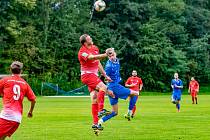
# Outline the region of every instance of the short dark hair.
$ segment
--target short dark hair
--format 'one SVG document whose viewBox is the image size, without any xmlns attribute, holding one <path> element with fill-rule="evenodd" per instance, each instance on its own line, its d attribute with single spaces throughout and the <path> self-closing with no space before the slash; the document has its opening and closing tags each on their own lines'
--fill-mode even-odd
<svg viewBox="0 0 210 140">
<path fill-rule="evenodd" d="M 20 74 L 23 67 L 23 63 L 22 63 L 18 61 L 15 61 L 10 65 L 11 71 L 13 74 Z"/>
<path fill-rule="evenodd" d="M 13 68 L 15 69 L 11 69 L 11 72 L 14 74 L 20 74 L 21 73 L 21 69 L 17 68 Z"/>
<path fill-rule="evenodd" d="M 80 43 L 83 45 L 86 41 L 86 37 L 90 35 L 87 34 L 82 34 L 84 35 L 80 36 Z"/>
</svg>

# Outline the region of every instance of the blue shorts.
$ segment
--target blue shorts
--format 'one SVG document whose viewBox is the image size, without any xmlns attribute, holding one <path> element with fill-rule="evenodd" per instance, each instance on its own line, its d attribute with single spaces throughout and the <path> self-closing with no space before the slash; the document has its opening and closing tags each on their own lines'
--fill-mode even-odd
<svg viewBox="0 0 210 140">
<path fill-rule="evenodd" d="M 181 93 L 173 93 L 171 99 L 172 97 L 172 101 L 180 101 L 181 99 Z"/>
<path fill-rule="evenodd" d="M 123 100 L 128 99 L 126 98 L 130 95 L 130 91 L 131 92 L 129 88 L 125 88 L 125 87 L 119 84 L 114 84 L 116 85 L 109 85 L 108 88 L 109 90 L 113 91 L 113 92 L 115 96 L 115 98 L 113 98 L 109 96 L 109 100 L 111 105 L 114 105 L 118 103 L 118 99 L 120 98 L 121 99 L 125 99 Z"/>
</svg>

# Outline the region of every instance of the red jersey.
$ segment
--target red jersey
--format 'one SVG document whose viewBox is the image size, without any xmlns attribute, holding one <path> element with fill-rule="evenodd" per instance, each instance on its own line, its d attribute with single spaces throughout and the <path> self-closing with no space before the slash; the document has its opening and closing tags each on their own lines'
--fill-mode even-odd
<svg viewBox="0 0 210 140">
<path fill-rule="evenodd" d="M 190 89 L 191 92 L 197 91 L 196 92 L 199 90 L 199 85 L 197 81 L 195 80 L 191 81 L 190 81 L 189 85 Z"/>
<path fill-rule="evenodd" d="M 20 123 L 22 119 L 23 103 L 24 96 L 26 96 L 30 101 L 34 101 L 36 97 L 33 92 L 32 90 L 25 80 L 23 79 L 18 75 L 13 75 L 9 77 L 6 77 L 0 80 L 0 95 L 4 96 L 3 97 L 3 110 L 1 111 L 0 118 L 13 121 Z"/>
<path fill-rule="evenodd" d="M 135 91 L 139 91 L 140 85 L 144 83 L 142 82 L 141 78 L 137 77 L 132 77 L 134 76 L 130 77 L 129 77 L 126 82 L 125 84 L 131 85 L 132 84 L 136 86 L 130 87 L 130 89 Z"/>
<path fill-rule="evenodd" d="M 91 46 L 91 48 L 87 48 L 87 47 L 83 45 L 80 49 L 78 53 L 78 57 L 81 67 L 81 75 L 88 73 L 93 73 L 97 75 L 98 75 L 98 70 L 99 60 L 94 60 L 94 59 L 92 60 L 88 59 L 88 56 L 92 54 L 93 55 L 98 55 L 99 53 L 99 49 L 94 45 Z"/>
</svg>

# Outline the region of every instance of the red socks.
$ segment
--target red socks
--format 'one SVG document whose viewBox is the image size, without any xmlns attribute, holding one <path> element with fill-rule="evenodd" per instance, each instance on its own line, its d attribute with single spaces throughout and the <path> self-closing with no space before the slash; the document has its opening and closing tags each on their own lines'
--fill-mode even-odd
<svg viewBox="0 0 210 140">
<path fill-rule="evenodd" d="M 98 92 L 98 98 L 97 96 L 98 103 L 92 104 L 92 112 L 93 120 L 93 124 L 98 124 L 98 112 L 103 110 L 104 106 L 104 102 L 105 92 L 101 90 L 101 91 Z"/>
<path fill-rule="evenodd" d="M 135 105 L 132 110 L 132 115 L 134 115 L 136 110 L 136 105 Z"/>
<path fill-rule="evenodd" d="M 93 124 L 98 124 L 98 104 L 92 104 L 92 112 L 93 120 Z"/>
<path fill-rule="evenodd" d="M 98 104 L 99 112 L 103 110 L 104 108 L 104 102 L 105 92 L 101 90 L 98 92 Z"/>
</svg>

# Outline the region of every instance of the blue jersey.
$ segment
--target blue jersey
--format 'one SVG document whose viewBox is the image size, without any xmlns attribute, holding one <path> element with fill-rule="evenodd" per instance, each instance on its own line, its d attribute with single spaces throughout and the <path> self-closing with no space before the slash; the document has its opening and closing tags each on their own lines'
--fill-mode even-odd
<svg viewBox="0 0 210 140">
<path fill-rule="evenodd" d="M 113 98 L 109 96 L 110 104 L 113 105 L 117 104 L 118 102 L 119 97 L 121 99 L 127 99 L 127 98 L 130 94 L 130 89 L 128 88 L 126 88 L 118 83 L 121 81 L 120 72 L 120 66 L 119 59 L 118 59 L 114 62 L 113 62 L 110 60 L 108 60 L 106 64 L 105 69 L 107 76 L 109 76 L 112 80 L 112 82 L 109 82 L 107 85 L 109 90 L 113 91 L 114 95 L 115 93 L 115 98 Z"/>
<path fill-rule="evenodd" d="M 114 62 L 113 62 L 110 60 L 108 60 L 105 66 L 105 71 L 107 76 L 109 76 L 112 80 L 112 82 L 109 82 L 108 85 L 113 84 L 117 84 L 121 81 L 120 72 L 120 66 L 119 59 L 115 59 L 117 60 Z"/>
<path fill-rule="evenodd" d="M 175 85 L 178 86 L 183 86 L 182 80 L 178 79 L 179 80 L 174 79 L 171 81 L 171 85 L 173 85 L 173 94 L 181 94 L 182 90 L 182 89 L 175 87 Z"/>
</svg>

